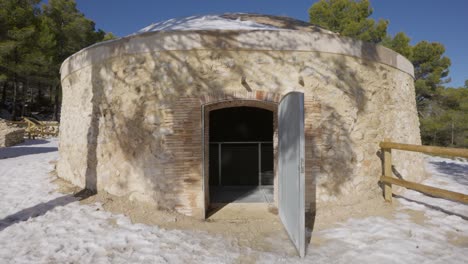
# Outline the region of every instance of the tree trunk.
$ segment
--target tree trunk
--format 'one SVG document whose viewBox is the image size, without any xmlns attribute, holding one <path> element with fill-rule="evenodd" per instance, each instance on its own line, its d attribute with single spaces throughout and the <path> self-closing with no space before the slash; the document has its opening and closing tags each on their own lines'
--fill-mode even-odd
<svg viewBox="0 0 468 264">
<path fill-rule="evenodd" d="M 35 100 L 33 90 L 33 85 L 31 85 L 28 81 L 28 86 L 29 100 L 29 104 L 28 102 L 29 108 L 28 106 L 29 110 L 34 103 L 34 98 Z M 37 88 L 37 83 L 36 86 Z"/>
<path fill-rule="evenodd" d="M 2 93 L 2 99 L 0 103 L 1 106 L 4 106 L 5 105 L 6 97 L 7 83 L 9 82 L 5 81 L 3 84 Z"/>
<path fill-rule="evenodd" d="M 26 109 L 28 105 L 27 103 L 27 99 L 29 94 L 29 81 L 27 77 L 25 83 L 23 83 L 22 90 L 21 112 L 21 116 L 24 117 L 26 113 Z"/>
<path fill-rule="evenodd" d="M 451 144 L 453 147 L 454 143 L 454 123 L 452 118 L 451 127 Z"/>
<path fill-rule="evenodd" d="M 12 104 L 13 110 L 12 108 L 12 113 L 11 117 L 12 121 L 16 121 L 16 114 L 17 116 L 16 109 L 17 101 L 18 83 L 16 70 L 14 74 L 13 85 L 13 100 Z M 15 48 L 14 52 L 14 56 L 15 60 L 14 61 L 16 67 L 18 63 L 17 49 Z"/>
<path fill-rule="evenodd" d="M 16 74 L 13 83 L 13 95 L 12 110 L 11 119 L 12 121 L 16 121 L 16 117 L 17 113 L 16 114 L 17 98 L 17 86 Z"/>
<path fill-rule="evenodd" d="M 43 100 L 42 100 L 44 96 L 44 93 L 42 89 L 44 89 L 44 87 L 40 84 L 42 83 L 37 83 L 37 89 L 38 93 L 36 99 L 35 97 L 35 102 L 34 99 L 32 103 L 36 102 L 39 103 L 43 103 Z M 38 105 L 39 109 L 42 105 Z"/>
</svg>

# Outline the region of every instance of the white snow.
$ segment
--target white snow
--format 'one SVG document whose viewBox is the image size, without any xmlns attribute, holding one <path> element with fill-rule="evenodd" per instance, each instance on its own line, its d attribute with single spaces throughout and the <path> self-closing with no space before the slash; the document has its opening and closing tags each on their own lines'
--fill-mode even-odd
<svg viewBox="0 0 468 264">
<path fill-rule="evenodd" d="M 160 31 L 171 31 L 180 30 L 184 31 L 189 30 L 251 30 L 255 29 L 268 30 L 278 30 L 279 28 L 250 21 L 242 21 L 239 19 L 235 20 L 224 18 L 220 16 L 216 15 L 202 15 L 200 16 L 193 16 L 181 18 L 176 18 L 152 24 L 136 32 L 136 34 L 147 32 Z"/>
<path fill-rule="evenodd" d="M 336 227 L 314 232 L 313 236 L 320 236 L 325 241 L 319 246 L 309 246 L 306 259 L 289 256 L 284 252 L 261 252 L 239 246 L 235 241 L 202 232 L 171 230 L 140 224 L 132 224 L 127 217 L 110 213 L 103 210 L 100 204 L 81 205 L 72 197 L 56 192 L 48 174 L 53 166 L 48 162 L 57 158 L 57 140 L 36 140 L 14 147 L 0 149 L 0 263 L 242 263 L 246 256 L 258 263 L 466 263 L 468 256 L 468 245 L 453 243 L 456 238 L 468 238 L 468 206 L 446 200 L 433 198 L 411 191 L 405 192 L 399 200 L 401 204 L 395 211 L 395 218 L 371 217 L 360 219 L 350 219 Z M 468 162 L 453 161 L 448 159 L 427 157 L 427 167 L 434 175 L 424 183 L 468 194 Z M 426 217 L 423 223 L 416 223 L 406 209 L 418 211 Z M 288 240 L 276 240 L 275 247 L 291 248 Z"/>
<path fill-rule="evenodd" d="M 50 141 L 29 141 L 19 146 L 0 149 L 0 187 L 0 258 L 0 263 L 185 263 L 189 262 L 202 263 L 232 262 L 239 254 L 237 250 L 218 237 L 196 232 L 168 231 L 156 227 L 139 224 L 132 224 L 127 217 L 103 211 L 100 205 L 86 206 L 81 205 L 72 197 L 55 192 L 48 175 L 53 166 L 48 162 L 57 158 L 57 140 Z"/>
</svg>

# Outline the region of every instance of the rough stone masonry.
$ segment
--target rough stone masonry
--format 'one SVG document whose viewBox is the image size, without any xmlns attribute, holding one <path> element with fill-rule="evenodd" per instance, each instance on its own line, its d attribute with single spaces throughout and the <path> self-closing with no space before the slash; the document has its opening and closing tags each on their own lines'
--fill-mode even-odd
<svg viewBox="0 0 468 264">
<path fill-rule="evenodd" d="M 0 119 L 0 147 L 7 147 L 15 145 L 24 142 L 24 137 L 25 133 L 24 129 L 15 127 L 13 126 L 9 126 L 5 120 Z"/>
<path fill-rule="evenodd" d="M 345 205 L 382 196 L 378 181 L 383 172 L 379 142 L 387 138 L 400 143 L 421 144 L 419 125 L 416 107 L 412 64 L 407 59 L 388 49 L 339 36 L 310 26 L 307 30 L 281 28 L 281 21 L 270 17 L 279 30 L 198 30 L 154 32 L 139 34 L 92 46 L 73 55 L 62 64 L 61 73 L 63 91 L 62 120 L 60 127 L 60 157 L 57 167 L 58 175 L 78 186 L 93 188 L 130 199 L 151 202 L 160 207 L 203 218 L 207 208 L 206 185 L 209 170 L 204 162 L 207 134 L 203 135 L 202 111 L 234 105 L 245 105 L 276 109 L 281 97 L 294 90 L 305 94 L 306 208 L 310 211 L 332 204 Z M 422 158 L 419 154 L 395 151 L 393 155 L 394 171 L 409 180 L 418 181 L 424 176 Z M 274 137 L 274 154 L 277 161 L 277 136 Z"/>
</svg>

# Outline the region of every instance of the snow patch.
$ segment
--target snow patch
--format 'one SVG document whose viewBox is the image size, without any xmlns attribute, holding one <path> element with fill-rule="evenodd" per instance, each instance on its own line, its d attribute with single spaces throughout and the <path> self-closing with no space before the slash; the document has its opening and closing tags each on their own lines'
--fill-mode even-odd
<svg viewBox="0 0 468 264">
<path fill-rule="evenodd" d="M 243 21 L 239 19 L 235 20 L 224 18 L 220 16 L 216 15 L 205 15 L 201 16 L 193 16 L 181 18 L 176 18 L 152 24 L 136 32 L 135 34 L 158 31 L 174 31 L 179 30 L 183 31 L 194 30 L 265 30 L 279 30 L 279 28 L 250 21 Z"/>
<path fill-rule="evenodd" d="M 128 217 L 104 211 L 100 204 L 82 205 L 73 197 L 56 192 L 48 173 L 54 166 L 48 162 L 58 158 L 57 151 L 58 140 L 30 140 L 18 146 L 0 149 L 0 224 L 0 258 L 2 263 L 240 263 L 245 262 L 270 263 L 466 263 L 468 252 L 466 241 L 468 237 L 468 205 L 430 197 L 408 190 L 398 198 L 400 204 L 394 218 L 372 217 L 361 219 L 350 219 L 333 228 L 313 232 L 312 236 L 320 237 L 323 243 L 309 245 L 305 259 L 289 255 L 282 249 L 291 248 L 290 241 L 275 238 L 274 245 L 280 249 L 273 252 L 263 252 L 240 246 L 238 241 L 202 232 L 181 230 L 166 230 L 159 227 L 132 223 Z M 446 159 L 430 157 L 427 161 L 427 168 L 433 175 L 423 183 L 468 193 L 468 163 Z M 424 221 L 417 223 L 407 211 L 418 211 L 424 215 Z M 461 241 L 460 245 L 452 241 Z"/>
</svg>

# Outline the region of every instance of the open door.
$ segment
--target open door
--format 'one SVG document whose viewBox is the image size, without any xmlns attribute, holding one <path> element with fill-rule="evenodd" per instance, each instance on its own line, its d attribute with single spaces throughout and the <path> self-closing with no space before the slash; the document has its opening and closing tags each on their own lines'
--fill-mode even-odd
<svg viewBox="0 0 468 264">
<path fill-rule="evenodd" d="M 279 174 L 278 187 L 279 193 L 278 197 L 279 213 L 282 222 L 291 240 L 297 249 L 301 257 L 305 257 L 305 174 L 304 169 L 305 157 L 304 134 L 304 97 L 303 93 L 297 92 L 291 92 L 284 97 L 279 104 L 278 115 L 279 162 Z"/>
</svg>

